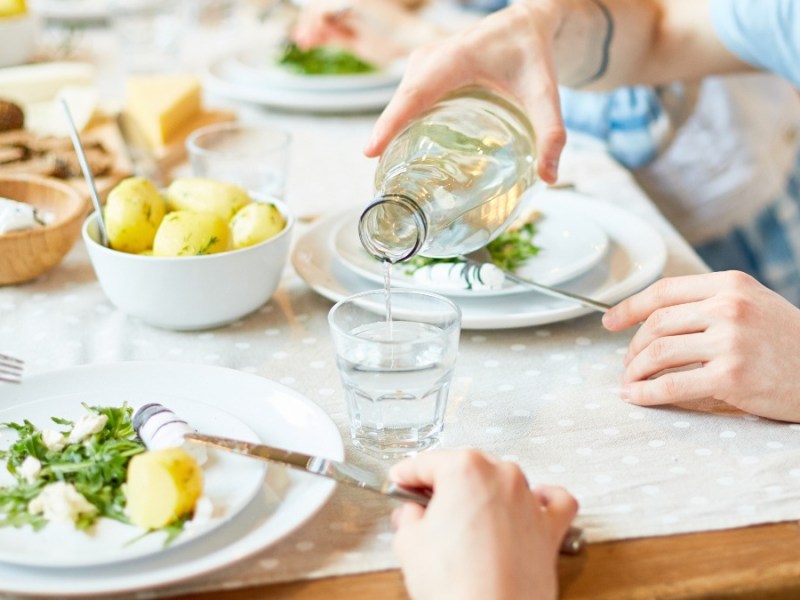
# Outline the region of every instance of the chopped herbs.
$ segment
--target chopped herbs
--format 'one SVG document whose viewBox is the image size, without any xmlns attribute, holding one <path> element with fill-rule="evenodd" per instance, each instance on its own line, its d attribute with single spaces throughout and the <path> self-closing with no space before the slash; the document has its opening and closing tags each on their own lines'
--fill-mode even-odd
<svg viewBox="0 0 800 600">
<path fill-rule="evenodd" d="M 277 60 L 278 64 L 298 74 L 311 75 L 339 75 L 368 73 L 376 70 L 375 66 L 360 59 L 352 53 L 342 50 L 326 47 L 318 47 L 307 50 L 303 50 L 291 42 L 284 47 L 282 55 Z"/>
<path fill-rule="evenodd" d="M 30 524 L 36 531 L 47 524 L 47 509 L 41 514 L 36 514 L 36 508 L 43 500 L 31 505 L 31 501 L 38 499 L 46 487 L 62 491 L 65 484 L 69 485 L 89 503 L 74 511 L 75 528 L 87 529 L 100 517 L 108 517 L 125 523 L 129 522 L 124 511 L 126 501 L 123 489 L 129 460 L 133 456 L 146 450 L 144 444 L 136 438 L 131 422 L 132 408 L 126 405 L 119 408 L 90 406 L 83 404 L 88 413 L 77 422 L 55 417 L 51 420 L 57 425 L 69 427 L 66 431 L 40 430 L 27 420 L 20 423 L 5 423 L 1 425 L 16 431 L 18 438 L 6 451 L 0 451 L 0 459 L 4 459 L 8 470 L 16 479 L 16 485 L 0 488 L 0 526 L 20 527 Z M 33 471 L 28 467 L 34 465 Z"/>
<path fill-rule="evenodd" d="M 536 232 L 535 222 L 527 222 L 518 228 L 510 229 L 504 232 L 486 246 L 492 257 L 493 263 L 504 271 L 515 271 L 530 258 L 536 255 L 541 249 L 532 242 Z M 404 273 L 411 275 L 421 268 L 440 263 L 458 263 L 463 262 L 459 257 L 445 258 L 431 258 L 418 255 L 407 261 L 400 263 L 405 266 Z"/>
</svg>

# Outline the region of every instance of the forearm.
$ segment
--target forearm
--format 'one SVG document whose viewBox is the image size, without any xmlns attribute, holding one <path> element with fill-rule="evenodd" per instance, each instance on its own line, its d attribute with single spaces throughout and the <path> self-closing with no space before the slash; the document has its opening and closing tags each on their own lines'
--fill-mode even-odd
<svg viewBox="0 0 800 600">
<path fill-rule="evenodd" d="M 564 0 L 560 5 L 561 13 L 554 43 L 554 60 L 560 84 L 587 89 L 609 89 L 626 85 L 664 83 L 679 80 L 694 80 L 710 74 L 730 72 L 749 68 L 725 49 L 711 26 L 708 0 Z"/>
</svg>

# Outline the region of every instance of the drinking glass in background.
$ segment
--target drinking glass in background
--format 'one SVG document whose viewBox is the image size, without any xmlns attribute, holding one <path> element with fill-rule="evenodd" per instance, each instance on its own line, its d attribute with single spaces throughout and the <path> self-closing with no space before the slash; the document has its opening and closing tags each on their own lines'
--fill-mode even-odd
<svg viewBox="0 0 800 600">
<path fill-rule="evenodd" d="M 283 200 L 288 162 L 291 137 L 288 132 L 269 125 L 232 122 L 215 124 L 198 129 L 187 138 L 186 143 L 193 174 L 199 177 L 208 177 L 236 184 L 252 192 Z"/>
<path fill-rule="evenodd" d="M 342 300 L 331 309 L 328 318 L 335 349 L 338 369 L 345 392 L 352 442 L 358 448 L 375 457 L 393 459 L 412 454 L 439 445 L 451 379 L 457 355 L 461 318 L 460 309 L 449 299 L 429 292 L 393 289 L 391 293 L 391 320 L 387 320 L 387 301 L 385 289 L 361 293 Z"/>
<path fill-rule="evenodd" d="M 153 73 L 174 71 L 179 69 L 180 42 L 182 33 L 186 30 L 189 20 L 189 4 L 187 0 L 109 0 L 109 10 L 111 25 L 119 44 L 121 59 L 130 73 Z"/>
</svg>

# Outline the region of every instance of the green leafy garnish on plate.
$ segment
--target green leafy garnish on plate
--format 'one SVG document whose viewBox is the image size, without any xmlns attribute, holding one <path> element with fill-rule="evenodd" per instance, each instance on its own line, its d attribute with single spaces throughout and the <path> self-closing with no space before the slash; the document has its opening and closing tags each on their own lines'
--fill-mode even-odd
<svg viewBox="0 0 800 600">
<path fill-rule="evenodd" d="M 67 426 L 68 430 L 38 430 L 28 419 L 20 423 L 4 423 L 0 426 L 14 430 L 19 438 L 6 450 L 0 451 L 0 460 L 5 460 L 7 469 L 15 478 L 15 484 L 0 488 L 0 527 L 7 526 L 20 527 L 29 525 L 38 530 L 47 524 L 46 514 L 33 508 L 32 502 L 50 485 L 58 483 L 72 487 L 88 504 L 74 514 L 75 528 L 83 530 L 88 528 L 100 517 L 107 517 L 125 523 L 130 523 L 124 511 L 126 502 L 124 490 L 128 463 L 131 457 L 146 450 L 145 446 L 136 436 L 131 422 L 132 408 L 126 405 L 119 407 L 98 407 L 83 404 L 88 414 L 76 423 L 56 416 L 51 419 L 56 425 Z"/>
<path fill-rule="evenodd" d="M 370 73 L 376 70 L 375 66 L 362 60 L 350 52 L 333 48 L 320 46 L 307 50 L 303 50 L 293 43 L 287 43 L 277 61 L 279 65 L 295 73 L 305 75 L 341 75 Z"/>
<path fill-rule="evenodd" d="M 520 267 L 530 258 L 536 255 L 542 249 L 532 242 L 537 230 L 534 222 L 529 221 L 518 227 L 506 230 L 486 246 L 492 258 L 492 262 L 503 271 L 515 271 Z M 463 262 L 459 257 L 445 258 L 431 258 L 418 255 L 407 261 L 400 263 L 406 267 L 404 271 L 408 276 L 420 269 L 432 265 L 442 263 L 458 263 Z"/>
</svg>

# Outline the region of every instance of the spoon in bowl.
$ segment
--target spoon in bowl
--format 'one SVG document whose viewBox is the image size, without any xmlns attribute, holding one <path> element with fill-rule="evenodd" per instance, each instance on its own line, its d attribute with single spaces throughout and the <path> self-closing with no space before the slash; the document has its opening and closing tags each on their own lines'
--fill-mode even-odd
<svg viewBox="0 0 800 600">
<path fill-rule="evenodd" d="M 89 191 L 97 216 L 96 220 L 99 230 L 100 243 L 105 247 L 109 247 L 109 242 L 106 228 L 103 216 L 101 204 L 97 191 L 93 175 L 90 168 L 76 127 L 68 105 L 65 99 L 61 97 L 61 103 L 66 117 L 73 146 L 77 154 L 79 163 L 88 187 Z"/>
</svg>

